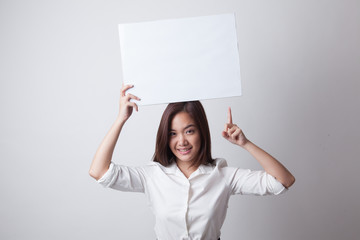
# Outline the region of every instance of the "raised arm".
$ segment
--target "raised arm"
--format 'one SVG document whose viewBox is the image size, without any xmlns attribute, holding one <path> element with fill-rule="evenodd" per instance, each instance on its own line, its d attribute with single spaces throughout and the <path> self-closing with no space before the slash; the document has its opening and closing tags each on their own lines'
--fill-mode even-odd
<svg viewBox="0 0 360 240">
<path fill-rule="evenodd" d="M 89 172 L 90 176 L 97 180 L 101 178 L 106 172 L 109 168 L 111 161 L 114 149 L 122 128 L 125 123 L 129 118 L 133 111 L 133 107 L 138 112 L 138 107 L 136 103 L 129 101 L 132 99 L 136 100 L 140 100 L 139 98 L 133 95 L 125 92 L 129 89 L 133 87 L 133 85 L 122 85 L 121 92 L 120 96 L 119 113 L 114 123 L 109 131 L 101 143 L 97 150 L 92 162 Z"/>
<path fill-rule="evenodd" d="M 242 130 L 235 124 L 233 124 L 232 120 L 231 107 L 228 110 L 228 121 L 225 125 L 225 129 L 222 133 L 223 137 L 232 143 L 238 145 L 246 150 L 259 162 L 266 172 L 276 178 L 279 182 L 283 184 L 284 187 L 289 188 L 295 181 L 294 177 L 281 163 L 269 154 L 246 138 Z"/>
</svg>

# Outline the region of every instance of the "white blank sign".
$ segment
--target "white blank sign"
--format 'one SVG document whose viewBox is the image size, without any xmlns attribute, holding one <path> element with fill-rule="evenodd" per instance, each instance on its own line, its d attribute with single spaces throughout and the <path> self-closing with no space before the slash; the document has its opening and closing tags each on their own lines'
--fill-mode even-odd
<svg viewBox="0 0 360 240">
<path fill-rule="evenodd" d="M 135 84 L 129 92 L 141 98 L 139 105 L 145 105 L 185 101 L 219 98 L 225 97 L 240 96 L 241 92 L 240 67 L 234 14 L 223 14 L 219 15 L 165 20 L 137 23 L 119 24 L 120 45 L 122 62 L 123 80 L 125 84 Z"/>
</svg>

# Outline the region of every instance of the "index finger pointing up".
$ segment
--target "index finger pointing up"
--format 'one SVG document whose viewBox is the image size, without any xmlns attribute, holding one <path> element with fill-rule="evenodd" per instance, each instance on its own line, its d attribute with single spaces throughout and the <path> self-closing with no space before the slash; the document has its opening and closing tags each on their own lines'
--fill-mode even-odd
<svg viewBox="0 0 360 240">
<path fill-rule="evenodd" d="M 228 111 L 228 115 L 227 116 L 229 125 L 230 124 L 232 124 L 232 116 L 231 109 L 229 106 Z"/>
</svg>

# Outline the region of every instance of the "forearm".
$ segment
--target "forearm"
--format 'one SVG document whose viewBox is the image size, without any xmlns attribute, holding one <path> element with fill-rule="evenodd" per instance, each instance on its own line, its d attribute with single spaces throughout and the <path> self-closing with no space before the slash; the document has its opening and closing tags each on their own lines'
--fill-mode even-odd
<svg viewBox="0 0 360 240">
<path fill-rule="evenodd" d="M 89 172 L 90 175 L 97 180 L 99 179 L 105 174 L 109 167 L 116 144 L 122 128 L 125 122 L 126 121 L 123 121 L 118 117 L 105 137 L 98 148 L 92 162 Z"/>
<path fill-rule="evenodd" d="M 295 181 L 295 179 L 293 175 L 277 160 L 269 154 L 259 147 L 250 141 L 247 141 L 243 148 L 247 150 L 260 164 L 268 174 L 272 175 L 274 177 L 287 188 L 291 186 Z"/>
</svg>

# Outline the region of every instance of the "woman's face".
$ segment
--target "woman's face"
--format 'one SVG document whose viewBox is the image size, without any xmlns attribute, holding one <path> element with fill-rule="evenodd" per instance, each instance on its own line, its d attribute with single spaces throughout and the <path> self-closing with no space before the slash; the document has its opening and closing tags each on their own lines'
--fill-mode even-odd
<svg viewBox="0 0 360 240">
<path fill-rule="evenodd" d="M 171 123 L 171 127 L 169 135 L 169 146 L 171 150 L 176 157 L 177 162 L 181 161 L 182 163 L 191 164 L 193 160 L 197 157 L 200 149 L 201 144 L 200 139 L 200 134 L 198 129 L 194 121 L 188 113 L 184 112 L 179 112 L 181 113 L 176 114 L 173 119 Z"/>
</svg>

